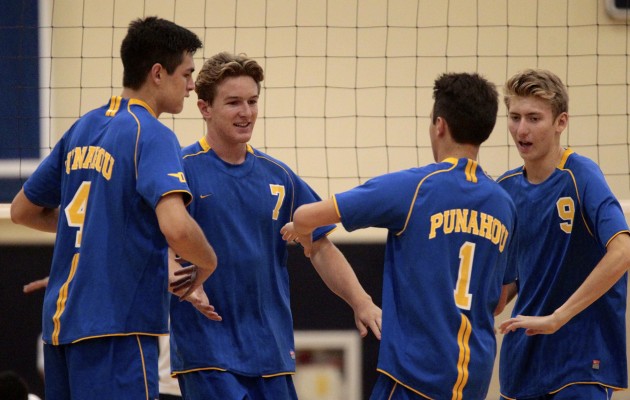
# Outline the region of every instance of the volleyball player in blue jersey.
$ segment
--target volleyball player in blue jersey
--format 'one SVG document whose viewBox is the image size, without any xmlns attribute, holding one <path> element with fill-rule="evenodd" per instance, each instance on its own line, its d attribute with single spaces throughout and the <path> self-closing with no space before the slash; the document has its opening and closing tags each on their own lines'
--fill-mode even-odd
<svg viewBox="0 0 630 400">
<path fill-rule="evenodd" d="M 388 228 L 384 272 L 382 337 L 378 362 L 379 376 L 370 399 L 485 399 L 491 379 L 496 349 L 493 314 L 499 303 L 503 283 L 513 278 L 505 275 L 516 222 L 515 207 L 508 194 L 487 176 L 476 161 L 480 145 L 488 138 L 495 124 L 498 107 L 498 93 L 492 84 L 477 74 L 452 73 L 439 76 L 433 90 L 434 99 L 429 134 L 436 163 L 375 177 L 362 185 L 321 202 L 302 206 L 295 212 L 294 221 L 283 229 L 286 240 L 299 240 L 308 254 L 310 250 L 310 235 L 316 227 L 340 221 L 348 231 L 368 227 Z"/>
<path fill-rule="evenodd" d="M 507 190 L 515 202 L 519 219 L 518 236 L 517 281 L 510 286 L 510 298 L 517 294 L 512 318 L 501 324 L 501 331 L 507 332 L 502 343 L 500 363 L 501 394 L 507 399 L 610 399 L 614 390 L 627 387 L 625 318 L 627 283 L 627 270 L 630 266 L 630 237 L 622 209 L 609 188 L 599 167 L 592 161 L 560 145 L 560 137 L 568 122 L 568 94 L 561 80 L 550 71 L 530 69 L 516 74 L 506 82 L 504 99 L 508 110 L 508 128 L 525 165 L 507 172 L 498 179 L 500 185 Z"/>
<path fill-rule="evenodd" d="M 187 270 L 177 294 L 185 298 L 215 270 L 217 261 L 215 253 L 184 206 L 192 199 L 183 172 L 178 141 L 173 132 L 157 120 L 160 113 L 180 113 L 185 98 L 193 88 L 194 52 L 202 46 L 199 38 L 192 32 L 166 20 L 151 17 L 131 23 L 120 48 L 124 68 L 122 96 L 113 96 L 109 103 L 84 115 L 73 124 L 25 184 L 12 203 L 11 216 L 13 221 L 37 229 L 57 233 L 51 269 L 43 307 L 43 331 L 45 362 L 46 399 L 153 399 L 158 397 L 158 336 L 168 334 L 168 291 L 167 251 L 169 245 L 179 254 L 194 262 L 199 267 Z"/>
<path fill-rule="evenodd" d="M 197 220 L 216 250 L 222 266 L 203 285 L 223 319 L 219 324 L 209 321 L 188 302 L 171 301 L 171 359 L 173 370 L 179 380 L 183 396 L 187 399 L 287 399 L 297 398 L 291 375 L 295 372 L 295 356 L 287 264 L 287 246 L 279 231 L 292 217 L 296 207 L 320 199 L 286 164 L 248 145 L 258 114 L 257 105 L 264 71 L 256 61 L 245 56 L 219 53 L 206 61 L 196 80 L 199 109 L 207 125 L 205 137 L 182 150 L 184 167 L 194 199 L 188 211 Z M 381 312 L 361 286 L 345 258 L 326 236 L 335 227 L 327 226 L 315 232 L 311 260 L 318 273 L 332 290 L 352 306 L 360 333 L 367 334 L 367 326 L 379 336 Z"/>
</svg>

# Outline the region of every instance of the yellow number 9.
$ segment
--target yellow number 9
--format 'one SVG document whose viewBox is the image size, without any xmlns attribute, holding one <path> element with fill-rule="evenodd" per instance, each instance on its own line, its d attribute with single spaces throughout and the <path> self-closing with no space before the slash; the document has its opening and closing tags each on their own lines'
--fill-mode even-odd
<svg viewBox="0 0 630 400">
<path fill-rule="evenodd" d="M 560 218 L 565 221 L 559 224 L 561 229 L 567 234 L 571 233 L 575 214 L 574 200 L 570 197 L 563 197 L 558 200 L 556 204 L 558 212 Z"/>
</svg>

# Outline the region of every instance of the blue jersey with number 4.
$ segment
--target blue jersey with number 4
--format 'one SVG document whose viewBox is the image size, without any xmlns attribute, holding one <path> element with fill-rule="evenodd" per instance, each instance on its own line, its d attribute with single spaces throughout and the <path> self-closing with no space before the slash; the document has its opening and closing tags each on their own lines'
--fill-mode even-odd
<svg viewBox="0 0 630 400">
<path fill-rule="evenodd" d="M 184 178 L 178 140 L 172 131 L 159 122 L 150 107 L 140 100 L 112 97 L 110 103 L 83 116 L 68 130 L 25 184 L 24 191 L 27 198 L 36 205 L 52 208 L 60 207 L 58 228 L 49 280 L 44 299 L 43 314 L 43 340 L 52 344 L 65 344 L 92 337 L 131 334 L 163 334 L 167 332 L 168 301 L 166 256 L 167 244 L 159 228 L 154 208 L 163 195 L 181 191 L 189 201 L 189 190 Z"/>
<path fill-rule="evenodd" d="M 388 229 L 384 269 L 382 338 L 379 351 L 378 370 L 414 392 L 428 398 L 445 399 L 484 399 L 490 383 L 496 350 L 493 313 L 497 305 L 503 282 L 514 278 L 505 275 L 516 219 L 514 204 L 506 193 L 472 160 L 450 158 L 442 162 L 377 177 L 354 189 L 334 196 L 342 224 L 348 231 L 368 227 L 380 227 Z"/>
</svg>

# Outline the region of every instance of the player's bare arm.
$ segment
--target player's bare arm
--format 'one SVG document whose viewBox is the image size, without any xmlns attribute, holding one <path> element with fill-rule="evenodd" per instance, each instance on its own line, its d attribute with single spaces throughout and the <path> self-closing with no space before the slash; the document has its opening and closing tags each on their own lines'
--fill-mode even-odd
<svg viewBox="0 0 630 400">
<path fill-rule="evenodd" d="M 293 222 L 289 222 L 282 228 L 280 232 L 284 241 L 290 242 L 294 242 L 302 246 L 304 251 L 304 255 L 308 258 L 310 258 L 311 251 L 312 247 L 312 233 L 310 233 L 303 235 L 296 232 L 294 228 Z"/>
<path fill-rule="evenodd" d="M 354 312 L 355 323 L 360 334 L 364 338 L 370 329 L 377 339 L 381 340 L 382 313 L 381 309 L 373 303 L 372 299 L 360 284 L 356 275 L 347 260 L 339 250 L 326 236 L 314 242 L 310 259 L 315 269 L 329 289 L 349 304 Z"/>
<path fill-rule="evenodd" d="M 517 293 L 517 288 L 516 283 L 512 282 L 503 286 L 500 298 L 494 313 L 495 317 L 496 316 L 503 312 L 504 308 L 508 304 L 516 297 Z"/>
<path fill-rule="evenodd" d="M 183 300 L 199 287 L 213 273 L 217 266 L 217 258 L 213 249 L 206 239 L 203 232 L 187 211 L 180 193 L 173 193 L 163 197 L 157 205 L 156 210 L 160 229 L 165 236 L 168 243 L 175 253 L 197 266 L 195 279 L 187 290 L 179 297 Z"/>
<path fill-rule="evenodd" d="M 48 284 L 49 278 L 47 275 L 45 278 L 40 279 L 27 283 L 23 288 L 23 292 L 26 294 L 32 293 L 38 290 L 46 288 Z"/>
<path fill-rule="evenodd" d="M 300 234 L 308 234 L 318 227 L 333 224 L 340 222 L 340 218 L 336 210 L 335 204 L 333 199 L 327 199 L 318 202 L 302 205 L 295 211 L 293 221 L 295 231 Z"/>
<path fill-rule="evenodd" d="M 622 233 L 613 238 L 608 245 L 606 254 L 578 289 L 571 295 L 567 301 L 550 315 L 544 316 L 529 316 L 519 315 L 503 322 L 500 326 L 500 333 L 510 332 L 521 328 L 526 330 L 526 335 L 551 334 L 557 331 L 575 316 L 598 299 L 612 287 L 630 268 L 630 234 Z"/>
<path fill-rule="evenodd" d="M 59 208 L 54 209 L 46 208 L 34 204 L 25 196 L 23 189 L 21 189 L 12 201 L 10 211 L 11 219 L 13 223 L 23 225 L 30 228 L 46 232 L 55 233 L 57 230 L 57 226 L 59 215 Z"/>
<path fill-rule="evenodd" d="M 289 241 L 294 241 L 303 245 L 305 257 L 310 257 L 312 250 L 312 231 L 318 227 L 333 224 L 341 222 L 332 199 L 328 199 L 321 201 L 303 205 L 298 208 L 294 214 L 293 222 L 286 224 L 281 230 L 284 240 Z"/>
</svg>

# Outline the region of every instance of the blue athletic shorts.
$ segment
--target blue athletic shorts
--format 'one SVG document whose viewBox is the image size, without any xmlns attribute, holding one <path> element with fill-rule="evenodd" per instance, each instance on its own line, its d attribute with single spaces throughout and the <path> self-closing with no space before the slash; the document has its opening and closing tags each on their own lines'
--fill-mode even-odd
<svg viewBox="0 0 630 400">
<path fill-rule="evenodd" d="M 88 399 L 92 400 L 131 399 L 159 399 L 157 363 L 158 351 L 158 338 L 153 336 L 139 335 L 130 336 L 110 336 L 84 340 L 76 343 L 56 346 L 44 344 L 45 400 Z"/>
<path fill-rule="evenodd" d="M 413 400 L 426 399 L 426 398 L 408 389 L 389 377 L 383 374 L 379 374 L 379 375 L 371 393 L 370 400 Z"/>
<path fill-rule="evenodd" d="M 297 400 L 297 396 L 291 375 L 281 375 L 267 378 L 259 377 L 252 377 L 234 374 L 229 372 L 214 370 L 202 370 L 177 375 L 183 397 L 187 400 L 230 399 L 265 400 L 269 399 L 280 400 Z"/>
</svg>

